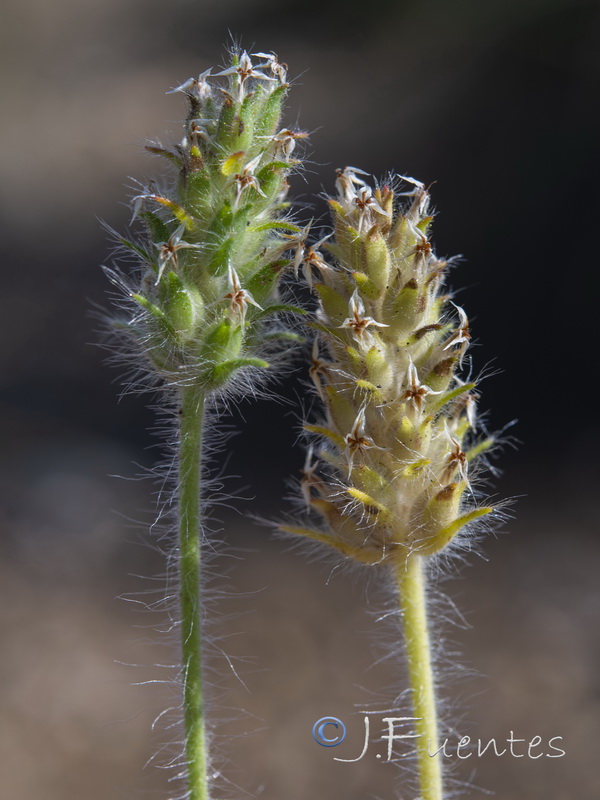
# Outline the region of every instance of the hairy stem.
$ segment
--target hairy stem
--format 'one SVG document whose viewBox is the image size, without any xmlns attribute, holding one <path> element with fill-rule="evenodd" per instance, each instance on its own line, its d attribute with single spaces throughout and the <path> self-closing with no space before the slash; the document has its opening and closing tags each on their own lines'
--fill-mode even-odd
<svg viewBox="0 0 600 800">
<path fill-rule="evenodd" d="M 440 758 L 439 754 L 429 756 L 438 750 L 437 714 L 434 679 L 431 658 L 431 650 L 427 619 L 425 577 L 423 571 L 423 557 L 414 554 L 394 565 L 402 615 L 412 697 L 413 711 L 417 736 L 416 743 L 421 800 L 442 800 L 443 796 Z"/>
<path fill-rule="evenodd" d="M 186 755 L 189 800 L 208 800 L 207 755 L 202 672 L 200 570 L 201 555 L 200 536 L 200 493 L 204 391 L 193 385 L 180 390 L 179 449 L 179 594 L 181 618 L 181 634 L 183 677 L 183 701 Z"/>
</svg>

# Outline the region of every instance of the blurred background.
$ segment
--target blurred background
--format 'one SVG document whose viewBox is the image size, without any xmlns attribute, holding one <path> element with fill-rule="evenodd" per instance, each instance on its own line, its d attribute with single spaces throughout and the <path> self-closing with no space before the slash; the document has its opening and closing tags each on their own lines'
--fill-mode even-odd
<svg viewBox="0 0 600 800">
<path fill-rule="evenodd" d="M 512 521 L 437 587 L 440 641 L 448 641 L 447 732 L 475 738 L 563 738 L 564 758 L 472 757 L 456 769 L 456 797 L 542 800 L 592 800 L 600 795 L 597 744 L 600 740 L 598 473 L 599 424 L 594 413 L 598 269 L 592 236 L 598 213 L 597 109 L 600 83 L 600 4 L 591 0 L 399 0 L 284 3 L 280 0 L 102 0 L 8 0 L 4 5 L 0 47 L 3 124 L 0 152 L 2 248 L 1 450 L 0 629 L 0 760 L 3 794 L 13 800 L 90 800 L 177 796 L 166 772 L 147 762 L 169 738 L 169 714 L 152 734 L 150 722 L 174 700 L 169 686 L 158 682 L 173 673 L 154 665 L 174 663 L 168 635 L 155 632 L 165 621 L 117 598 L 157 588 L 145 601 L 160 599 L 164 563 L 149 529 L 156 514 L 157 484 L 135 479 L 163 458 L 147 396 L 121 394 L 120 371 L 107 363 L 93 309 L 107 305 L 107 282 L 100 269 L 112 256 L 99 219 L 123 231 L 133 179 L 150 178 L 159 168 L 142 149 L 145 139 L 178 140 L 183 100 L 164 91 L 224 60 L 223 47 L 235 35 L 249 51 L 275 51 L 296 77 L 286 121 L 311 132 L 308 170 L 292 187 L 307 215 L 327 219 L 321 193 L 333 190 L 333 169 L 351 164 L 379 176 L 392 169 L 430 183 L 437 210 L 433 241 L 439 254 L 465 254 L 450 278 L 475 333 L 474 366 L 490 375 L 481 386 L 491 431 L 518 420 L 510 432 L 521 444 L 502 453 L 492 490 L 498 498 L 516 497 Z M 285 480 L 303 464 L 294 402 L 305 394 L 301 364 L 280 389 L 282 403 L 246 403 L 227 424 L 244 431 L 227 442 L 227 491 L 255 499 L 218 511 L 227 544 L 214 561 L 213 610 L 216 733 L 223 752 L 222 796 L 299 799 L 315 795 L 414 799 L 405 770 L 376 761 L 376 748 L 354 765 L 333 762 L 360 752 L 363 707 L 391 709 L 403 687 L 396 657 L 380 659 L 397 633 L 376 620 L 386 603 L 380 575 L 336 570 L 328 560 L 311 560 L 247 519 L 251 509 L 271 518 L 288 510 Z M 310 733 L 314 720 L 330 714 L 345 720 L 350 735 L 339 751 L 316 746 Z"/>
</svg>

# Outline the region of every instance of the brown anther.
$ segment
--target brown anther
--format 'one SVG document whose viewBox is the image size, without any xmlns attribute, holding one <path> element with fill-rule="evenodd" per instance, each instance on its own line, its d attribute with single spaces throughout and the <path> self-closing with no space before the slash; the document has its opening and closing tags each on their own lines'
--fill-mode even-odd
<svg viewBox="0 0 600 800">
<path fill-rule="evenodd" d="M 408 370 L 407 377 L 409 386 L 400 400 L 409 400 L 419 412 L 422 410 L 423 404 L 426 397 L 431 394 L 439 394 L 439 392 L 434 391 L 428 386 L 421 383 L 418 376 L 418 372 L 414 364 L 411 359 Z"/>
<path fill-rule="evenodd" d="M 173 243 L 169 239 L 169 241 L 161 244 L 159 251 L 160 256 L 165 260 L 171 260 L 176 264 L 176 253 L 179 248 Z"/>
<path fill-rule="evenodd" d="M 322 494 L 323 483 L 316 473 L 318 466 L 317 462 L 312 463 L 312 445 L 308 450 L 304 466 L 300 471 L 302 477 L 300 483 L 301 490 L 307 507 L 310 507 L 312 498 L 311 488 L 315 488 L 319 494 Z"/>
<path fill-rule="evenodd" d="M 456 416 L 457 416 L 474 403 L 480 399 L 480 393 L 472 391 L 460 395 L 454 400 L 453 407 Z"/>
<path fill-rule="evenodd" d="M 228 281 L 230 291 L 223 296 L 223 300 L 229 300 L 231 312 L 240 317 L 242 326 L 244 323 L 248 305 L 251 304 L 260 309 L 261 307 L 247 290 L 244 290 L 240 284 L 239 278 L 235 270 L 230 263 L 228 271 Z"/>
<path fill-rule="evenodd" d="M 463 309 L 453 303 L 458 312 L 459 318 L 459 325 L 454 331 L 446 342 L 443 348 L 445 350 L 460 344 L 460 349 L 454 352 L 459 352 L 459 365 L 462 365 L 462 360 L 471 338 L 469 327 L 468 319 Z"/>
<path fill-rule="evenodd" d="M 189 131 L 190 137 L 203 139 L 207 139 L 207 135 L 205 131 L 200 124 L 195 121 L 191 121 Z"/>
<path fill-rule="evenodd" d="M 322 361 L 318 356 L 318 342 L 315 340 L 312 351 L 311 358 L 311 365 L 308 371 L 310 377 L 313 382 L 318 393 L 321 399 L 325 401 L 321 379 L 322 378 L 329 378 L 329 367 L 332 365 L 328 362 Z"/>
<path fill-rule="evenodd" d="M 311 356 L 311 366 L 309 369 L 309 375 L 312 377 L 317 375 L 321 376 L 327 376 L 329 363 L 325 362 L 314 356 Z"/>
<path fill-rule="evenodd" d="M 345 439 L 348 449 L 352 451 L 361 451 L 375 447 L 373 440 L 366 436 L 360 435 L 355 435 L 354 432 L 346 435 Z"/>
<path fill-rule="evenodd" d="M 199 246 L 182 240 L 186 225 L 182 224 L 171 235 L 167 241 L 154 244 L 158 251 L 158 273 L 155 285 L 158 285 L 167 266 L 170 262 L 173 269 L 176 269 L 178 265 L 178 251 L 182 249 L 195 249 Z"/>
<path fill-rule="evenodd" d="M 426 325 L 415 331 L 413 335 L 414 339 L 418 341 L 422 338 L 427 334 L 434 331 L 440 330 L 443 325 L 436 323 L 434 324 Z"/>
<path fill-rule="evenodd" d="M 359 318 L 356 314 L 354 319 L 348 321 L 347 327 L 351 328 L 356 336 L 360 338 L 364 333 L 369 326 L 371 322 L 366 318 Z"/>
<path fill-rule="evenodd" d="M 237 73 L 242 81 L 246 80 L 253 75 L 253 68 L 250 66 L 245 68 L 245 70 L 241 65 L 237 67 Z"/>
<path fill-rule="evenodd" d="M 365 411 L 362 407 L 358 414 L 351 430 L 344 438 L 346 445 L 346 455 L 350 474 L 352 470 L 354 458 L 357 453 L 362 453 L 369 449 L 384 449 L 377 446 L 371 438 L 365 435 Z"/>
<path fill-rule="evenodd" d="M 223 95 L 223 104 L 225 108 L 230 108 L 233 104 L 233 99 L 230 93 L 226 90 L 221 87 L 218 87 Z"/>
<path fill-rule="evenodd" d="M 471 428 L 475 430 L 476 424 L 476 406 L 477 402 L 480 398 L 480 393 L 473 391 L 461 395 L 456 398 L 452 406 L 452 415 L 454 419 L 458 419 L 464 412 Z"/>
<path fill-rule="evenodd" d="M 433 268 L 427 276 L 426 285 L 428 285 L 437 280 L 443 277 L 447 269 L 448 265 L 447 261 L 439 260 L 435 262 L 434 270 Z"/>
<path fill-rule="evenodd" d="M 415 246 L 415 252 L 424 256 L 431 254 L 432 250 L 432 245 L 428 240 L 424 239 Z"/>
<path fill-rule="evenodd" d="M 244 314 L 247 302 L 247 292 L 242 289 L 237 289 L 231 291 L 224 295 L 224 299 L 230 300 L 230 306 L 232 311 L 237 313 Z"/>
<path fill-rule="evenodd" d="M 453 367 L 456 361 L 456 357 L 451 357 L 443 360 L 437 363 L 433 369 L 433 373 L 438 377 L 447 377 L 452 374 Z"/>
<path fill-rule="evenodd" d="M 251 185 L 256 185 L 256 178 L 251 175 L 241 174 L 237 174 L 233 177 L 238 183 L 240 192 L 248 186 Z"/>
<path fill-rule="evenodd" d="M 276 145 L 276 152 L 278 152 L 289 158 L 292 154 L 295 148 L 296 140 L 308 138 L 308 133 L 303 131 L 293 131 L 284 127 L 272 138 Z"/>
<path fill-rule="evenodd" d="M 351 314 L 339 327 L 344 328 L 351 329 L 355 338 L 358 342 L 363 344 L 369 341 L 371 332 L 367 333 L 367 329 L 371 326 L 383 328 L 390 326 L 385 323 L 380 323 L 369 316 L 365 316 L 365 311 L 364 304 L 357 291 L 355 291 L 352 296 L 349 303 L 349 310 Z"/>
<path fill-rule="evenodd" d="M 448 434 L 450 440 L 453 446 L 453 448 L 446 458 L 446 466 L 441 477 L 443 481 L 451 479 L 457 469 L 465 483 L 469 485 L 467 474 L 468 468 L 468 460 L 458 441 Z"/>
<path fill-rule="evenodd" d="M 423 403 L 427 395 L 430 393 L 425 386 L 421 386 L 415 389 L 408 389 L 404 394 L 401 399 L 404 400 L 408 399 L 420 410 L 422 409 Z"/>
<path fill-rule="evenodd" d="M 360 211 L 364 211 L 371 207 L 373 202 L 371 195 L 364 191 L 354 198 L 354 204 L 358 207 Z"/>
<path fill-rule="evenodd" d="M 446 502 L 451 501 L 456 490 L 458 485 L 456 482 L 452 482 L 439 491 L 435 496 L 435 500 L 441 502 Z"/>
<path fill-rule="evenodd" d="M 307 264 L 314 266 L 320 269 L 330 269 L 329 265 L 324 262 L 322 257 L 318 250 L 314 249 L 313 247 L 309 247 L 306 251 L 303 261 Z"/>
</svg>

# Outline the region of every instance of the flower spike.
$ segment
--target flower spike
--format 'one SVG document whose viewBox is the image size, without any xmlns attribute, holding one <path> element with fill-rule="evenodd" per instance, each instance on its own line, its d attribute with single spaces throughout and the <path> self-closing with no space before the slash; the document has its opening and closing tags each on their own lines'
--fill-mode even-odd
<svg viewBox="0 0 600 800">
<path fill-rule="evenodd" d="M 415 723 L 420 799 L 443 800 L 444 791 L 439 753 L 436 713 L 436 683 L 432 672 L 425 589 L 428 561 L 462 541 L 476 522 L 495 509 L 475 502 L 470 465 L 494 444 L 492 438 L 472 441 L 476 423 L 476 381 L 463 382 L 458 374 L 471 335 L 465 310 L 453 304 L 459 321 L 453 327 L 446 324 L 446 297 L 441 293 L 447 262 L 436 258 L 430 238 L 429 192 L 421 181 L 402 175 L 380 186 L 370 187 L 367 173 L 350 166 L 336 172 L 337 199 L 331 199 L 334 233 L 323 257 L 318 244 L 308 249 L 305 231 L 295 264 L 303 258 L 305 280 L 319 299 L 313 327 L 319 332 L 313 346 L 309 375 L 323 409 L 325 424 L 305 425 L 306 430 L 328 443 L 315 459 L 310 448 L 302 491 L 310 515 L 320 518 L 283 530 L 316 541 L 361 565 L 388 566 L 394 578 L 405 637 L 413 716 Z M 409 187 L 396 194 L 391 187 L 402 181 Z"/>
<path fill-rule="evenodd" d="M 185 783 L 176 794 L 193 800 L 206 800 L 219 795 L 207 747 L 211 740 L 203 698 L 204 615 L 201 559 L 212 546 L 204 529 L 209 492 L 203 483 L 206 458 L 205 432 L 217 420 L 213 410 L 220 402 L 255 394 L 257 385 L 285 366 L 285 354 L 300 338 L 290 327 L 299 307 L 281 302 L 280 283 L 285 270 L 279 230 L 302 230 L 293 222 L 285 199 L 290 173 L 302 164 L 290 157 L 304 133 L 291 131 L 283 122 L 280 115 L 287 91 L 285 66 L 272 54 L 257 68 L 246 53 L 235 49 L 227 66 L 216 75 L 209 69 L 171 89 L 169 94 L 179 95 L 187 105 L 181 140 L 171 147 L 148 145 L 149 152 L 166 157 L 173 173 L 157 187 L 152 183 L 139 189 L 131 202 L 133 225 L 137 220 L 140 231 L 119 241 L 138 261 L 133 277 L 122 278 L 113 270 L 110 278 L 122 293 L 122 303 L 110 330 L 127 338 L 137 375 L 142 363 L 152 374 L 151 386 L 164 389 L 163 399 L 178 427 L 173 444 L 176 452 L 171 511 L 176 511 L 177 538 L 173 546 L 170 595 L 179 600 L 180 666 L 178 673 L 182 715 L 183 749 L 171 762 L 182 767 L 178 777 Z M 298 243 L 298 271 L 305 253 Z"/>
<path fill-rule="evenodd" d="M 323 253 L 318 250 L 324 239 L 309 248 L 306 228 L 296 242 L 295 270 L 301 262 L 306 280 L 319 299 L 315 325 L 319 333 L 312 350 L 309 376 L 326 413 L 327 426 L 306 427 L 331 442 L 320 474 L 329 502 L 344 519 L 353 518 L 362 539 L 342 542 L 346 552 L 359 553 L 364 539 L 365 519 L 382 540 L 383 561 L 402 564 L 412 552 L 423 552 L 442 531 L 460 535 L 464 525 L 480 516 L 472 494 L 464 495 L 472 480 L 469 466 L 487 447 L 470 441 L 477 424 L 475 382 L 464 383 L 457 374 L 471 337 L 467 315 L 461 307 L 452 303 L 459 320 L 448 332 L 446 299 L 442 294 L 445 263 L 435 257 L 429 235 L 429 193 L 422 182 L 405 174 L 375 188 L 368 183 L 368 174 L 354 166 L 336 170 L 337 200 L 331 201 L 335 232 Z M 346 494 L 364 500 L 349 509 L 336 486 L 348 482 Z M 331 529 L 332 512 L 329 506 L 323 522 Z M 330 536 L 341 546 L 339 533 L 334 525 Z M 451 484 L 459 488 L 437 497 Z M 397 196 L 391 186 L 404 183 Z"/>
</svg>

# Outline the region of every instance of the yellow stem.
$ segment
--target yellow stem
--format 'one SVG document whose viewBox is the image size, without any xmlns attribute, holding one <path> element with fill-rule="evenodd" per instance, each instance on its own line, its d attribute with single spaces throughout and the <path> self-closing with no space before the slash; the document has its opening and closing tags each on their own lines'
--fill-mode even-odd
<svg viewBox="0 0 600 800">
<path fill-rule="evenodd" d="M 399 560 L 394 569 L 402 615 L 413 707 L 413 714 L 415 718 L 416 744 L 420 789 L 420 800 L 443 800 L 441 758 L 440 754 L 435 754 L 438 749 L 437 715 L 435 685 L 431 657 L 431 649 L 427 618 L 425 577 L 423 571 L 423 557 L 414 554 L 405 559 Z"/>
</svg>

